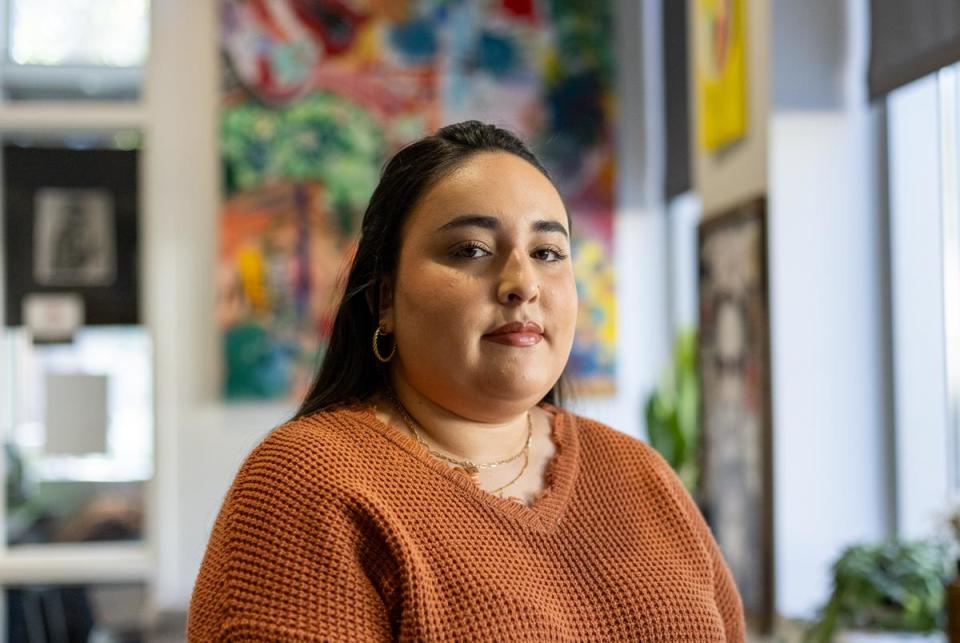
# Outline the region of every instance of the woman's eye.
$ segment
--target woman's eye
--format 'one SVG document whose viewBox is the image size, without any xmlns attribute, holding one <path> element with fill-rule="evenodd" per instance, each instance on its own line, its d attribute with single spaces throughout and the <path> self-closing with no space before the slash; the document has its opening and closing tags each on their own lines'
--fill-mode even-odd
<svg viewBox="0 0 960 643">
<path fill-rule="evenodd" d="M 564 252 L 558 249 L 554 248 L 541 248 L 536 251 L 536 254 L 545 253 L 547 254 L 547 258 L 545 260 L 549 262 L 564 260 L 567 256 Z"/>
<path fill-rule="evenodd" d="M 454 250 L 451 254 L 454 258 L 475 259 L 491 254 L 484 246 L 477 244 L 466 244 Z M 562 261 L 568 255 L 558 248 L 546 247 L 534 251 L 533 256 L 548 262 Z"/>
<path fill-rule="evenodd" d="M 486 249 L 477 244 L 469 244 L 460 247 L 452 253 L 454 257 L 461 258 L 467 258 L 469 259 L 482 257 L 484 253 L 488 253 Z"/>
</svg>

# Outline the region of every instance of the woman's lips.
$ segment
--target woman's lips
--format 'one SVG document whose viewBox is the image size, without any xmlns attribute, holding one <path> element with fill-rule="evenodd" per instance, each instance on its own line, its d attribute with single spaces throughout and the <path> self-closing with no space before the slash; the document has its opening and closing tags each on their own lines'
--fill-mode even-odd
<svg viewBox="0 0 960 643">
<path fill-rule="evenodd" d="M 538 323 L 531 320 L 516 320 L 502 325 L 497 329 L 483 336 L 486 339 L 509 346 L 520 347 L 531 347 L 543 340 L 543 329 Z"/>
<path fill-rule="evenodd" d="M 520 347 L 529 347 L 538 344 L 543 338 L 543 334 L 532 332 L 511 332 L 509 333 L 488 334 L 483 336 L 484 339 L 511 346 Z"/>
</svg>

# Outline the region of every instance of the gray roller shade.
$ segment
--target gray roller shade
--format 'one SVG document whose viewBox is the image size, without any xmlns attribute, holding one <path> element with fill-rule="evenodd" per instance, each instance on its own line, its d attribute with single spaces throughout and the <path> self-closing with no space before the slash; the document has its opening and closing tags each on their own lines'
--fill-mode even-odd
<svg viewBox="0 0 960 643">
<path fill-rule="evenodd" d="M 960 60 L 960 0 L 871 0 L 871 52 L 868 85 L 871 100 L 880 97 L 896 88 Z"/>
<path fill-rule="evenodd" d="M 691 169 L 688 71 L 687 2 L 674 0 L 663 0 L 662 8 L 663 30 L 664 93 L 666 154 L 665 193 L 668 199 L 690 190 L 692 185 Z"/>
</svg>

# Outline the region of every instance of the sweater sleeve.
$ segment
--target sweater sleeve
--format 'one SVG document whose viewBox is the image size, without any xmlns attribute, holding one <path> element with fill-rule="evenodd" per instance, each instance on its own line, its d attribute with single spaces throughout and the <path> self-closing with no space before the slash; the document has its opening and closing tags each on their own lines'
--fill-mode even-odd
<svg viewBox="0 0 960 643">
<path fill-rule="evenodd" d="M 713 572 L 716 604 L 724 622 L 727 641 L 733 643 L 742 643 L 745 639 L 745 619 L 741 596 L 737 589 L 731 572 L 712 534 L 699 509 L 683 488 L 690 505 L 688 509 L 707 550 L 710 556 L 713 567 Z"/>
<path fill-rule="evenodd" d="M 371 552 L 361 524 L 353 518 L 347 504 L 300 472 L 307 465 L 290 465 L 291 453 L 281 455 L 261 445 L 247 458 L 230 487 L 213 526 L 191 598 L 188 615 L 187 632 L 190 643 L 221 641 L 319 641 L 323 640 L 382 641 L 391 639 L 391 629 L 385 605 L 371 577 L 381 556 Z"/>
<path fill-rule="evenodd" d="M 732 574 L 709 527 L 700 510 L 682 482 L 667 462 L 654 449 L 649 448 L 658 464 L 662 477 L 665 478 L 673 495 L 689 519 L 691 525 L 708 553 L 712 567 L 715 603 L 723 619 L 727 642 L 732 643 L 744 643 L 746 634 L 745 616 L 741 597 Z"/>
</svg>

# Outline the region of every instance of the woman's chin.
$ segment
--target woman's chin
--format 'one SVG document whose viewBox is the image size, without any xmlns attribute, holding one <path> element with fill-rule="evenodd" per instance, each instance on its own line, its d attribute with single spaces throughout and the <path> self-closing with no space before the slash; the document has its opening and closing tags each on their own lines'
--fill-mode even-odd
<svg viewBox="0 0 960 643">
<path fill-rule="evenodd" d="M 534 405 L 549 391 L 549 387 L 544 389 L 544 383 L 535 383 L 524 377 L 523 380 L 508 382 L 501 380 L 490 383 L 483 387 L 484 398 L 491 400 L 491 404 L 495 400 L 507 404 L 514 404 L 527 407 Z"/>
</svg>

